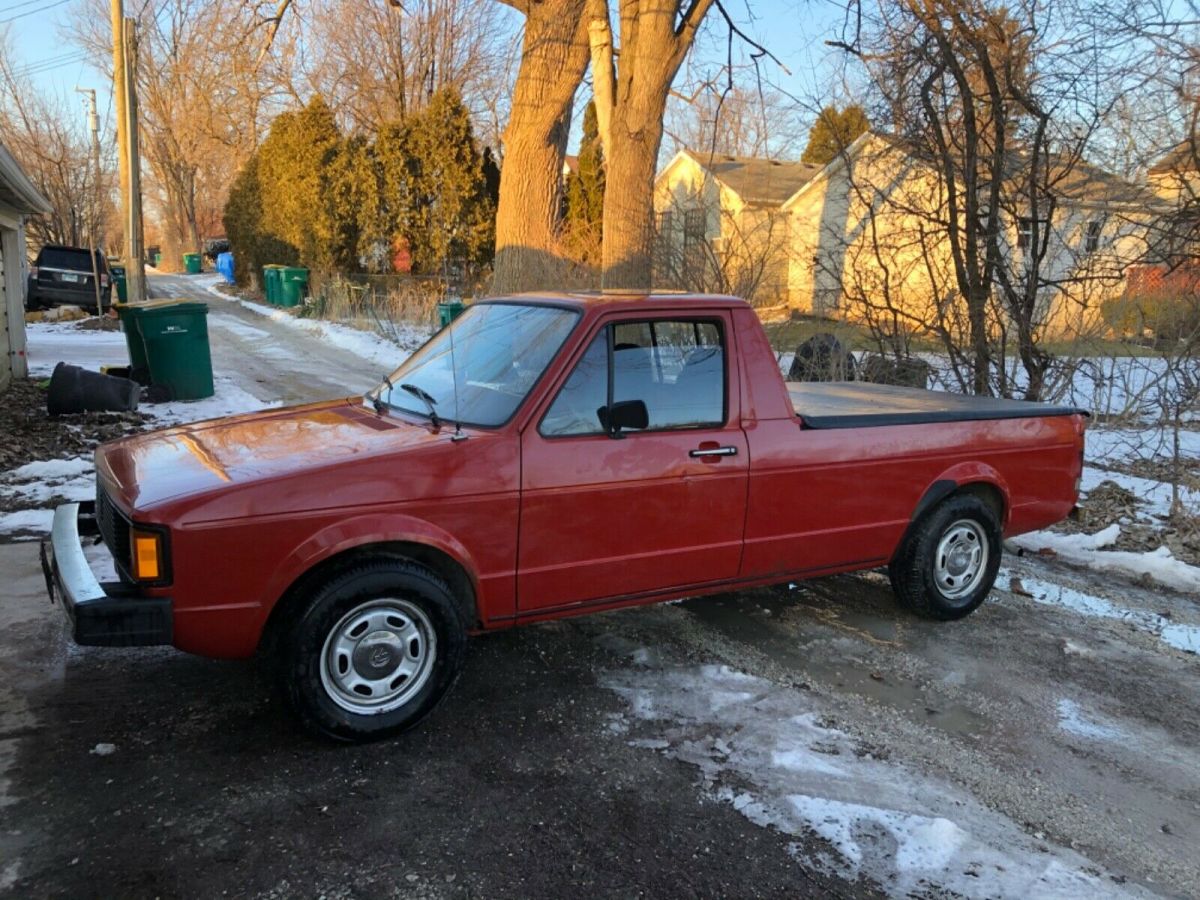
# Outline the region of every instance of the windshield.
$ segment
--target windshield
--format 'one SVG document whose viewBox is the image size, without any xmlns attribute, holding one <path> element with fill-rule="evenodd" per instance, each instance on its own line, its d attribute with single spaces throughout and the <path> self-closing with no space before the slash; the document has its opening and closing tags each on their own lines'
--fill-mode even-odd
<svg viewBox="0 0 1200 900">
<path fill-rule="evenodd" d="M 487 427 L 501 425 L 510 418 L 553 358 L 577 320 L 577 312 L 556 307 L 482 303 L 471 306 L 449 326 L 436 334 L 366 397 L 392 408 L 440 420 Z"/>
</svg>

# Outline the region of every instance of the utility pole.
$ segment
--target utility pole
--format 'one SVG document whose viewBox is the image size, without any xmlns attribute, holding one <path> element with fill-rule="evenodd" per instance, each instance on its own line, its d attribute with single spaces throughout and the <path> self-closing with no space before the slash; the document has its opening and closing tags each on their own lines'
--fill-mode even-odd
<svg viewBox="0 0 1200 900">
<path fill-rule="evenodd" d="M 124 35 L 124 23 L 123 0 L 111 0 L 111 20 L 113 63 L 113 77 L 118 157 L 120 201 L 121 205 L 124 236 L 122 247 L 122 253 L 128 270 L 131 266 L 130 245 L 131 236 L 128 230 L 130 216 L 128 207 L 129 189 L 127 148 L 128 142 L 125 88 Z"/>
<path fill-rule="evenodd" d="M 128 171 L 128 188 L 126 210 L 126 228 L 128 244 L 128 256 L 126 262 L 128 302 L 133 303 L 141 302 L 147 298 L 144 268 L 144 253 L 142 237 L 142 221 L 138 116 L 136 88 L 137 56 L 136 20 L 127 16 L 123 21 L 122 35 L 123 45 L 123 91 L 126 110 L 126 143 L 125 148 Z"/>
<path fill-rule="evenodd" d="M 95 90 L 76 86 L 75 91 L 87 97 L 88 122 L 92 137 L 95 180 L 93 185 L 96 207 L 93 211 L 94 218 L 88 224 L 88 239 L 97 312 L 98 317 L 103 315 L 102 291 L 97 253 L 96 230 L 103 209 L 101 182 L 99 130 Z"/>
</svg>

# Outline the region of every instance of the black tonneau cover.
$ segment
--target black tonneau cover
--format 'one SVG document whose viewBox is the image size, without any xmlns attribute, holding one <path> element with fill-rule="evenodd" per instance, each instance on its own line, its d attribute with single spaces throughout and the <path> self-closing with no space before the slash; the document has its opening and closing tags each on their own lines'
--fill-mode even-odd
<svg viewBox="0 0 1200 900">
<path fill-rule="evenodd" d="M 1087 412 L 1074 408 L 1015 400 L 963 395 L 943 392 L 858 382 L 788 382 L 787 387 L 794 410 L 807 428 L 820 429 L 849 428 L 1069 415 Z"/>
</svg>

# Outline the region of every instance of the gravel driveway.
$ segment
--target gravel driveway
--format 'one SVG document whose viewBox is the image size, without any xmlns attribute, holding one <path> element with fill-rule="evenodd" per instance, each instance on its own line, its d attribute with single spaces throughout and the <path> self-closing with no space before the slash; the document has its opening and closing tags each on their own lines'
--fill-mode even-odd
<svg viewBox="0 0 1200 900">
<path fill-rule="evenodd" d="M 65 639 L 60 610 L 47 605 L 33 542 L 0 543 L 0 814 L 0 896 L 515 897 L 1197 896 L 1200 889 L 1200 613 L 1193 598 L 1091 575 L 1044 559 L 1007 557 L 993 598 L 964 622 L 934 625 L 897 611 L 884 576 L 872 572 L 527 627 L 474 640 L 459 686 L 424 726 L 393 741 L 361 747 L 332 747 L 301 734 L 250 664 L 207 661 L 168 650 L 76 649 Z M 377 368 L 209 295 L 215 362 L 256 397 L 295 400 L 361 390 Z M 298 379 L 287 363 L 319 356 L 318 374 Z M 163 282 L 186 295 L 186 278 Z"/>
</svg>

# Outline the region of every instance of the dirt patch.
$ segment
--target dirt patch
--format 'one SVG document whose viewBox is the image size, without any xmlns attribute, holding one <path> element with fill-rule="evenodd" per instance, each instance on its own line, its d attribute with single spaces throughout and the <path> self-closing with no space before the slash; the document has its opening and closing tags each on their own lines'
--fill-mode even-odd
<svg viewBox="0 0 1200 900">
<path fill-rule="evenodd" d="M 91 331 L 100 331 L 109 332 L 121 330 L 119 319 L 113 316 L 109 316 L 97 317 L 93 317 L 82 320 L 75 326 L 78 330 Z"/>
<path fill-rule="evenodd" d="M 144 429 L 150 418 L 140 413 L 89 413 L 51 417 L 46 410 L 46 392 L 37 382 L 30 380 L 15 380 L 6 392 L 0 393 L 0 473 L 36 460 L 69 458 L 89 453 L 100 443 L 116 439 Z"/>
<path fill-rule="evenodd" d="M 1150 459 L 1137 459 L 1111 464 L 1112 470 L 1135 476 L 1168 484 L 1177 482 L 1181 488 L 1193 491 L 1200 491 L 1200 458 L 1182 457 L 1176 465 L 1169 455 L 1169 451 L 1164 451 L 1164 455 Z"/>
<path fill-rule="evenodd" d="M 1200 517 L 1184 514 L 1165 519 L 1158 516 L 1147 516 L 1142 509 L 1142 500 L 1132 491 L 1106 479 L 1080 500 L 1077 514 L 1050 529 L 1060 533 L 1082 533 L 1093 534 L 1117 523 L 1121 529 L 1120 537 L 1109 549 L 1133 552 L 1149 552 L 1166 545 L 1175 558 L 1192 565 L 1200 565 Z M 1156 461 L 1145 461 L 1127 468 L 1140 470 L 1128 473 L 1150 478 Z"/>
</svg>

